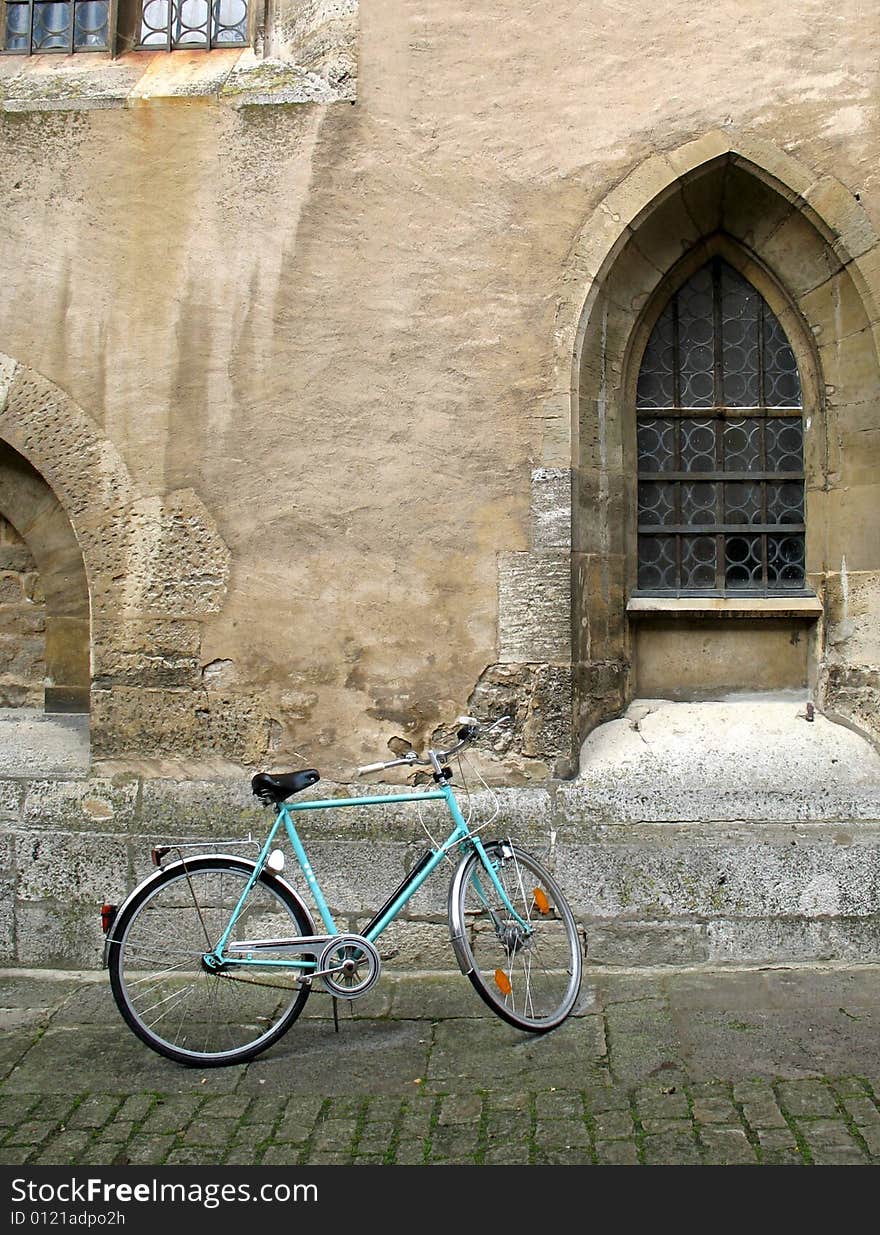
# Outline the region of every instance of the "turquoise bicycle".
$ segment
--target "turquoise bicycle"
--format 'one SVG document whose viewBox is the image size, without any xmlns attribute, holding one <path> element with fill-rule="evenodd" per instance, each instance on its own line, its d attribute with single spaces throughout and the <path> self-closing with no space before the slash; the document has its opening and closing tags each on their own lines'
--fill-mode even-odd
<svg viewBox="0 0 880 1235">
<path fill-rule="evenodd" d="M 203 1067 L 244 1063 L 277 1042 L 299 1016 L 311 991 L 322 990 L 337 998 L 355 999 L 369 992 L 380 977 L 382 962 L 375 943 L 421 886 L 451 854 L 458 857 L 447 898 L 450 939 L 459 966 L 493 1013 L 518 1029 L 540 1035 L 560 1026 L 574 1009 L 581 985 L 582 946 L 574 916 L 556 879 L 534 857 L 507 840 L 483 841 L 464 818 L 453 789 L 450 761 L 481 735 L 477 720 L 462 716 L 456 723 L 454 745 L 360 767 L 360 775 L 401 766 L 430 767 L 436 787 L 372 796 L 289 801 L 321 779 L 316 769 L 253 776 L 252 789 L 262 803 L 273 808 L 274 821 L 255 860 L 226 853 L 202 853 L 165 862 L 172 847 L 153 851 L 158 870 L 137 886 L 119 907 L 104 905 L 105 959 L 115 1002 L 129 1028 L 154 1051 L 182 1064 Z M 445 801 L 453 824 L 447 837 L 424 854 L 360 934 L 339 931 L 293 821 L 298 812 Z M 285 857 L 275 842 L 285 833 L 313 898 L 324 930 L 319 930 L 305 901 L 281 875 Z M 510 722 L 504 717 L 490 731 Z"/>
</svg>

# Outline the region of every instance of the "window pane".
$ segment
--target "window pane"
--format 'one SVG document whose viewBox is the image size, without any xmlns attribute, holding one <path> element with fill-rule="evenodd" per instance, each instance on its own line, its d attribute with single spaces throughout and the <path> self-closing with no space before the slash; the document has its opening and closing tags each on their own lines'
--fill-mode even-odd
<svg viewBox="0 0 880 1235">
<path fill-rule="evenodd" d="M 725 565 L 727 586 L 733 590 L 758 590 L 763 586 L 763 538 L 759 535 L 751 537 L 739 535 L 725 537 Z"/>
<path fill-rule="evenodd" d="M 717 487 L 714 483 L 684 482 L 680 485 L 681 491 L 681 522 L 690 525 L 715 525 L 717 521 Z"/>
<path fill-rule="evenodd" d="M 780 472 L 794 472 L 801 473 L 803 469 L 803 453 L 802 424 L 800 419 L 786 419 L 768 419 L 765 428 L 767 463 L 768 470 Z"/>
<path fill-rule="evenodd" d="M 716 537 L 705 535 L 696 537 L 686 536 L 681 537 L 681 586 L 685 589 L 704 589 L 714 588 L 716 581 Z"/>
<path fill-rule="evenodd" d="M 761 469 L 761 432 L 762 420 L 758 417 L 725 422 L 723 437 L 724 470 L 738 472 Z"/>
<path fill-rule="evenodd" d="M 181 0 L 175 7 L 174 43 L 182 45 L 206 45 L 208 40 L 208 5 L 206 0 Z"/>
<path fill-rule="evenodd" d="M 108 0 L 85 0 L 85 2 L 76 4 L 74 34 L 74 48 L 87 47 L 106 47 L 108 40 Z"/>
<path fill-rule="evenodd" d="M 692 420 L 683 418 L 680 423 L 680 439 L 681 470 L 702 472 L 706 471 L 713 472 L 717 469 L 716 458 L 716 423 L 711 420 Z"/>
<path fill-rule="evenodd" d="M 721 286 L 722 306 L 721 315 L 723 387 L 723 403 L 731 407 L 757 407 L 760 402 L 759 373 L 759 324 L 761 299 L 755 289 L 727 265 L 721 266 Z"/>
<path fill-rule="evenodd" d="M 795 356 L 778 321 L 769 309 L 765 307 L 764 338 L 764 378 L 766 407 L 801 407 L 801 391 Z"/>
<path fill-rule="evenodd" d="M 655 525 L 660 526 L 676 522 L 675 515 L 675 501 L 676 485 L 669 483 L 642 481 L 638 487 L 638 521 L 640 525 L 650 526 Z"/>
<path fill-rule="evenodd" d="M 637 435 L 638 465 L 640 472 L 657 472 L 674 470 L 675 446 L 675 422 L 670 419 L 646 419 L 639 422 Z"/>
<path fill-rule="evenodd" d="M 669 591 L 677 588 L 676 537 L 652 535 L 642 537 L 638 573 L 638 588 L 650 591 Z"/>
<path fill-rule="evenodd" d="M 793 534 L 786 536 L 768 536 L 768 582 L 778 588 L 798 589 L 803 587 L 805 579 L 804 564 L 804 534 Z"/>
<path fill-rule="evenodd" d="M 674 406 L 674 329 L 673 306 L 671 301 L 654 327 L 643 357 L 639 376 L 637 394 L 637 406 L 641 408 L 661 408 Z"/>
<path fill-rule="evenodd" d="M 738 482 L 725 483 L 724 523 L 729 524 L 741 524 L 760 523 L 764 521 L 762 517 L 762 487 L 760 483 Z"/>
<path fill-rule="evenodd" d="M 6 17 L 5 48 L 10 51 L 27 50 L 29 19 L 29 4 L 6 3 Z"/>
<path fill-rule="evenodd" d="M 215 44 L 241 44 L 246 41 L 247 31 L 247 5 L 245 0 L 215 0 L 213 8 L 213 40 Z"/>
<path fill-rule="evenodd" d="M 678 295 L 678 308 L 681 402 L 681 407 L 709 407 L 715 405 L 714 374 L 714 324 L 712 275 L 710 267 L 705 267 L 681 289 Z"/>
<path fill-rule="evenodd" d="M 70 48 L 71 42 L 72 3 L 46 3 L 38 2 L 33 5 L 34 12 L 33 21 L 33 50 L 38 51 Z"/>
<path fill-rule="evenodd" d="M 804 487 L 802 482 L 767 483 L 767 521 L 780 524 L 800 524 L 804 522 Z"/>
</svg>

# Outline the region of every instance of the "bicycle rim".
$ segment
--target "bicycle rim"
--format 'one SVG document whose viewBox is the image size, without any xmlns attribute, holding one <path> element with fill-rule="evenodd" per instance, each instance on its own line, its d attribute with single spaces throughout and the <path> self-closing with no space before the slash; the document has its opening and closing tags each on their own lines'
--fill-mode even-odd
<svg viewBox="0 0 880 1235">
<path fill-rule="evenodd" d="M 483 1000 L 501 1018 L 520 1029 L 540 1034 L 559 1026 L 573 1010 L 580 988 L 582 968 L 581 945 L 573 915 L 559 885 L 534 857 L 516 848 L 498 843 L 485 848 L 500 883 L 517 916 L 512 915 L 488 875 L 477 852 L 467 859 L 453 883 L 450 908 L 453 937 L 457 941 L 468 977 Z"/>
<path fill-rule="evenodd" d="M 158 1053 L 187 1065 L 207 1067 L 244 1062 L 277 1041 L 298 1016 L 310 992 L 295 982 L 294 972 L 260 968 L 233 968 L 214 974 L 202 964 L 203 955 L 212 951 L 225 928 L 253 869 L 248 863 L 219 857 L 198 859 L 148 887 L 129 906 L 121 923 L 114 928 L 109 961 L 111 987 L 119 1010 L 136 1035 Z M 312 933 L 312 925 L 302 908 L 285 888 L 264 873 L 254 886 L 229 940 L 293 937 Z M 263 959 L 278 959 L 282 953 L 265 953 Z"/>
</svg>

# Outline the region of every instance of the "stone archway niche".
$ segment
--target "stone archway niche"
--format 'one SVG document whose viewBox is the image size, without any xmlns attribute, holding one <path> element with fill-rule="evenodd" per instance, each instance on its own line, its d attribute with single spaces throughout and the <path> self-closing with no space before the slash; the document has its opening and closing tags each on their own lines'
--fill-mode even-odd
<svg viewBox="0 0 880 1235">
<path fill-rule="evenodd" d="M 89 596 L 82 554 L 67 516 L 55 493 L 36 469 L 7 443 L 0 441 L 0 512 L 21 538 L 38 572 L 44 633 L 45 679 L 42 704 L 47 713 L 75 712 L 88 713 L 90 704 L 90 615 Z"/>
</svg>

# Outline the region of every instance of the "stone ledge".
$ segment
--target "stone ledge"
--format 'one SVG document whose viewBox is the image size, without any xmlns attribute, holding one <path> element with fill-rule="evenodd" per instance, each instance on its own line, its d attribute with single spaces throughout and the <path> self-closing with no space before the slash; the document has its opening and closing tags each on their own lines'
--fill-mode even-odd
<svg viewBox="0 0 880 1235">
<path fill-rule="evenodd" d="M 113 57 L 109 52 L 71 55 L 0 56 L 0 112 L 73 111 L 135 107 L 205 98 L 237 109 L 248 106 L 356 102 L 356 12 L 342 34 L 337 56 L 318 73 L 286 58 L 262 58 L 249 48 L 162 52 L 136 51 Z"/>
<path fill-rule="evenodd" d="M 668 616 L 679 615 L 694 615 L 714 617 L 777 618 L 803 618 L 809 620 L 819 617 L 823 610 L 822 602 L 815 596 L 801 597 L 736 598 L 730 597 L 631 597 L 625 609 L 632 618 L 654 615 Z"/>
</svg>

